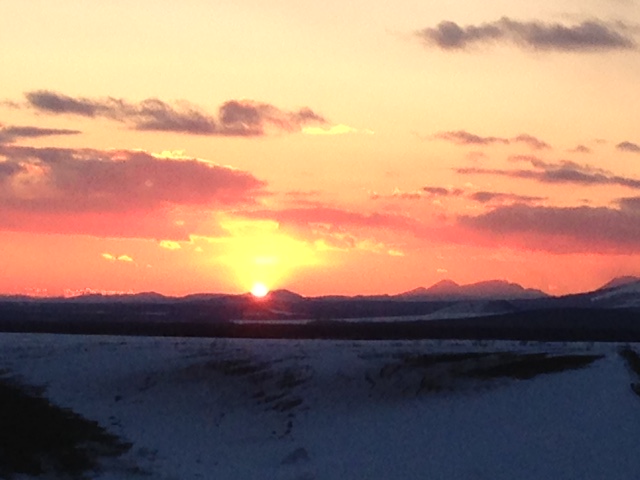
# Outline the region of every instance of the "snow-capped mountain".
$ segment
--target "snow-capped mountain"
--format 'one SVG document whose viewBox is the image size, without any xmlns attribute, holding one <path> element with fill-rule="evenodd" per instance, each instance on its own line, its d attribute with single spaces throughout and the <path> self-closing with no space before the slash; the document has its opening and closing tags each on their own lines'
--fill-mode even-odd
<svg viewBox="0 0 640 480">
<path fill-rule="evenodd" d="M 547 294 L 539 290 L 533 289 L 527 289 L 518 284 L 500 280 L 493 280 L 485 281 L 464 285 L 460 285 L 451 280 L 443 280 L 427 288 L 421 287 L 398 295 L 399 298 L 415 300 L 426 300 L 430 299 L 447 300 L 480 299 L 527 299 L 547 297 Z"/>
</svg>

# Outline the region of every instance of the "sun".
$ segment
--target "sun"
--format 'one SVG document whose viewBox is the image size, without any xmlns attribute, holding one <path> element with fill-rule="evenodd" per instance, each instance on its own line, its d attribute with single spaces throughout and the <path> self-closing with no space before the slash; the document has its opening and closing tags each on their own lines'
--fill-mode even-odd
<svg viewBox="0 0 640 480">
<path fill-rule="evenodd" d="M 253 285 L 253 286 L 251 290 L 251 294 L 255 297 L 260 298 L 264 297 L 269 293 L 269 289 L 265 284 L 258 282 Z"/>
</svg>

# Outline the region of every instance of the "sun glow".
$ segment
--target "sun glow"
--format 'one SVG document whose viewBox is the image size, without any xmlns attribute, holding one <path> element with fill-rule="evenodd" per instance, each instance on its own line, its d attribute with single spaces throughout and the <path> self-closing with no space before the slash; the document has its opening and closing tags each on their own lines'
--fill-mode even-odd
<svg viewBox="0 0 640 480">
<path fill-rule="evenodd" d="M 317 252 L 312 246 L 303 241 L 294 238 L 280 231 L 278 223 L 269 221 L 241 221 L 228 219 L 220 223 L 231 236 L 221 242 L 225 251 L 218 259 L 230 267 L 236 275 L 239 283 L 244 289 L 251 288 L 252 293 L 258 283 L 272 287 L 279 285 L 293 272 L 299 268 L 316 266 L 321 262 Z"/>
<path fill-rule="evenodd" d="M 269 292 L 269 289 L 265 284 L 258 282 L 253 285 L 253 286 L 251 290 L 251 293 L 254 297 L 261 298 L 265 297 Z"/>
</svg>

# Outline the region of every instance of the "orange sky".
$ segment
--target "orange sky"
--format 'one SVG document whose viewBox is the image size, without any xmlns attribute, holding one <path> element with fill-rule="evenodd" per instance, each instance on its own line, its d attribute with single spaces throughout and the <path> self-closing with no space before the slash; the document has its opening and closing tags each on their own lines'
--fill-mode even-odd
<svg viewBox="0 0 640 480">
<path fill-rule="evenodd" d="M 156 291 L 177 296 L 194 292 L 246 292 L 257 282 L 307 295 L 396 293 L 449 278 L 461 283 L 500 278 L 556 294 L 593 289 L 617 275 L 640 274 L 640 89 L 640 12 L 636 0 L 609 0 L 516 2 L 430 1 L 243 1 L 128 2 L 4 0 L 0 12 L 0 294 L 70 295 L 85 291 L 124 292 Z"/>
</svg>

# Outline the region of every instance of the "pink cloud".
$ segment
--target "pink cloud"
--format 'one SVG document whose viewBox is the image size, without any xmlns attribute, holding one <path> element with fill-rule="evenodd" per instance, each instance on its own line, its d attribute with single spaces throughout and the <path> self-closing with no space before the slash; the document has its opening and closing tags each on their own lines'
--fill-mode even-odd
<svg viewBox="0 0 640 480">
<path fill-rule="evenodd" d="M 143 151 L 41 148 L 0 145 L 0 185 L 0 228 L 7 230 L 25 230 L 42 232 L 170 239 L 187 239 L 193 224 L 185 225 L 182 219 L 185 210 L 199 210 L 207 212 L 256 203 L 256 199 L 265 194 L 265 183 L 249 173 L 194 158 L 160 158 Z"/>
<path fill-rule="evenodd" d="M 250 173 L 192 158 L 158 158 L 146 152 L 122 150 L 105 151 L 86 149 L 41 148 L 10 146 L 0 146 L 0 154 L 6 157 L 2 171 L 4 187 L 0 193 L 0 204 L 17 209 L 43 211 L 121 211 L 151 209 L 167 204 L 190 205 L 232 205 L 252 202 L 256 195 L 260 195 L 265 183 L 253 177 Z"/>
</svg>

